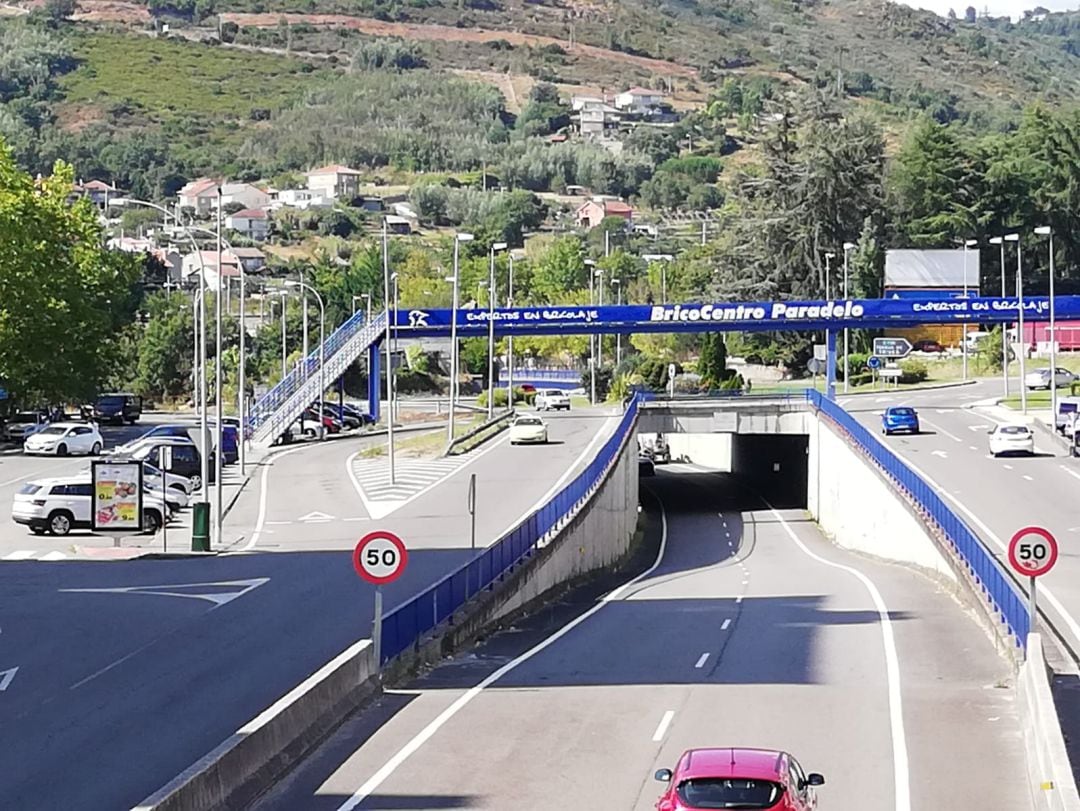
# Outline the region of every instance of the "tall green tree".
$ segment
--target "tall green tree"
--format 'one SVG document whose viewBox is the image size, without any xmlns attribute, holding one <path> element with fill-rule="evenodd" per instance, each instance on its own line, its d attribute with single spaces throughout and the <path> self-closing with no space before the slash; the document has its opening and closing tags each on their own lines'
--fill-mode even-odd
<svg viewBox="0 0 1080 811">
<path fill-rule="evenodd" d="M 15 167 L 10 150 L 0 143 L 0 265 L 0 376 L 20 402 L 62 402 L 89 399 L 116 364 L 136 369 L 137 357 L 115 357 L 119 334 L 132 321 L 137 304 L 141 259 L 105 249 L 96 211 L 87 201 L 67 202 L 75 178 L 71 166 L 57 162 L 52 175 L 36 180 Z"/>
</svg>

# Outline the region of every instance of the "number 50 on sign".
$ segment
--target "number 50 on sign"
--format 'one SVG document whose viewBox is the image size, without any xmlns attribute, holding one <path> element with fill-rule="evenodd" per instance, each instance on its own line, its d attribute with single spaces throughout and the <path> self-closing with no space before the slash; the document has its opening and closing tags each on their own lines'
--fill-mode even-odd
<svg viewBox="0 0 1080 811">
<path fill-rule="evenodd" d="M 1030 577 L 1037 577 L 1048 573 L 1055 565 L 1058 555 L 1058 545 L 1053 535 L 1044 528 L 1032 526 L 1020 530 L 1013 535 L 1008 548 L 1009 563 L 1018 574 Z"/>
</svg>

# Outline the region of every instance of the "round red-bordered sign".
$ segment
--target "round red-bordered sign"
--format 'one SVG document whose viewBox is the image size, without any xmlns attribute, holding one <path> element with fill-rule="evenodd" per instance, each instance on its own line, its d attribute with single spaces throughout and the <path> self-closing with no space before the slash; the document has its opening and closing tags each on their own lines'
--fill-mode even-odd
<svg viewBox="0 0 1080 811">
<path fill-rule="evenodd" d="M 1013 569 L 1020 574 L 1029 577 L 1037 577 L 1047 573 L 1053 568 L 1058 557 L 1058 543 L 1050 532 L 1043 527 L 1030 526 L 1017 531 L 1011 538 L 1008 549 L 1009 562 Z"/>
<path fill-rule="evenodd" d="M 408 561 L 408 552 L 404 543 L 399 537 L 387 531 L 378 530 L 370 533 L 361 538 L 355 548 L 353 555 L 353 564 L 357 573 L 361 578 L 374 585 L 383 585 L 394 581 L 403 573 Z"/>
</svg>

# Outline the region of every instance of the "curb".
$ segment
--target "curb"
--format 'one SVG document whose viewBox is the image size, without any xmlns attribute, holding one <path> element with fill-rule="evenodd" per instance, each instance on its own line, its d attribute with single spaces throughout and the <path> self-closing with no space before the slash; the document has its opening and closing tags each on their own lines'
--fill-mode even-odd
<svg viewBox="0 0 1080 811">
<path fill-rule="evenodd" d="M 921 386 L 914 386 L 906 388 L 898 389 L 865 390 L 856 392 L 849 392 L 845 394 L 841 392 L 837 392 L 837 398 L 841 397 L 855 397 L 867 395 L 880 395 L 888 391 L 893 391 L 899 393 L 909 393 L 962 387 L 977 384 L 979 380 L 971 379 L 966 381 L 956 381 L 932 384 Z"/>
</svg>

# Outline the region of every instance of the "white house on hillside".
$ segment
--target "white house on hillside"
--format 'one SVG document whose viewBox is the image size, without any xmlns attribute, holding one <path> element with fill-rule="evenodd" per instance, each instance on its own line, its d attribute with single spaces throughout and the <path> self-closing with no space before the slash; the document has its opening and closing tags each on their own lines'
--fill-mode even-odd
<svg viewBox="0 0 1080 811">
<path fill-rule="evenodd" d="M 248 183 L 224 183 L 222 187 L 222 204 L 226 206 L 233 204 L 239 204 L 248 209 L 264 209 L 271 201 L 271 195 L 266 191 Z"/>
<path fill-rule="evenodd" d="M 178 202 L 180 207 L 193 209 L 197 215 L 204 216 L 209 214 L 216 202 L 218 181 L 216 179 L 203 177 L 190 182 L 178 191 Z"/>
<path fill-rule="evenodd" d="M 303 210 L 314 207 L 329 207 L 332 203 L 324 189 L 286 189 L 279 192 L 277 196 L 278 204 Z"/>
<path fill-rule="evenodd" d="M 309 190 L 324 192 L 325 196 L 331 199 L 343 198 L 350 199 L 358 195 L 361 172 L 342 165 L 329 165 L 307 172 L 307 186 Z"/>
<path fill-rule="evenodd" d="M 628 113 L 643 114 L 663 103 L 665 96 L 662 92 L 639 87 L 635 87 L 615 96 L 614 104 L 617 109 Z"/>
<path fill-rule="evenodd" d="M 228 216 L 225 221 L 226 227 L 256 241 L 261 241 L 266 239 L 269 233 L 269 218 L 265 210 L 257 208 L 250 208 L 236 212 Z"/>
</svg>

